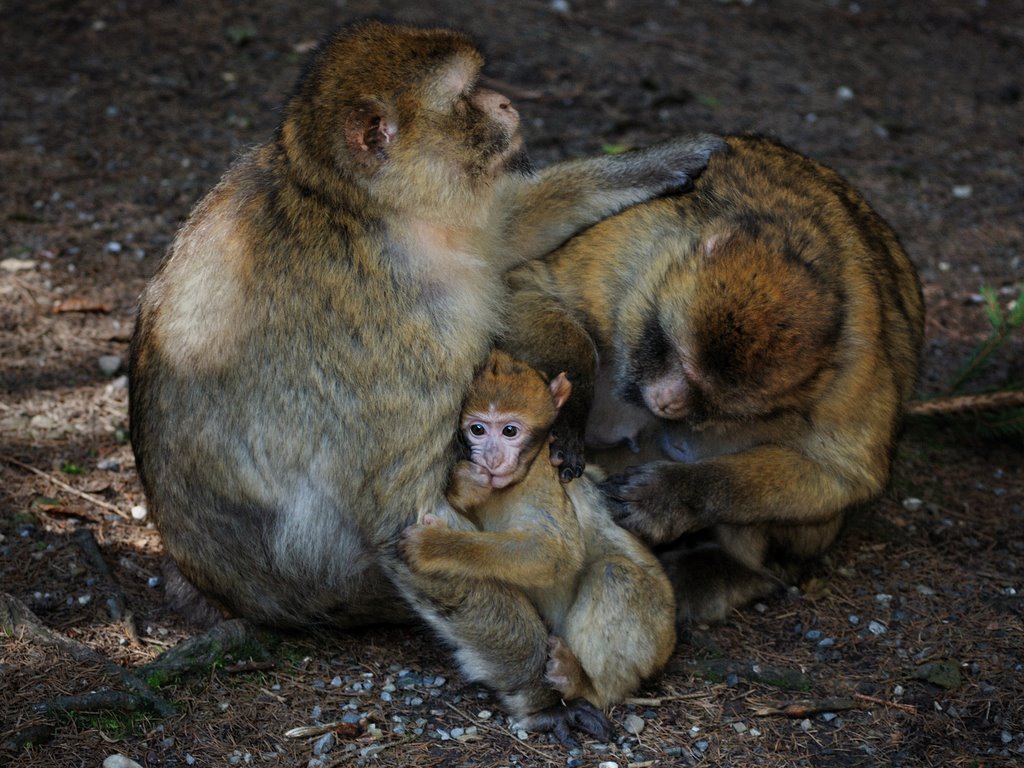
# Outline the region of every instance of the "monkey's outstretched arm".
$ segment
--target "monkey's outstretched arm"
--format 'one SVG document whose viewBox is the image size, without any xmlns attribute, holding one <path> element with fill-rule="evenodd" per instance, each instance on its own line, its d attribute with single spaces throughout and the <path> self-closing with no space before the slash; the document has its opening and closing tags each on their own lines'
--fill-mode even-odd
<svg viewBox="0 0 1024 768">
<path fill-rule="evenodd" d="M 653 545 L 672 541 L 684 533 L 722 523 L 744 525 L 771 522 L 785 524 L 810 524 L 823 522 L 835 516 L 836 510 L 873 497 L 885 483 L 885 469 L 882 461 L 874 472 L 855 464 L 827 465 L 788 447 L 768 445 L 687 465 L 673 462 L 655 462 L 630 469 L 626 473 L 609 478 L 602 487 L 617 506 L 616 515 L 618 523 Z"/>
<path fill-rule="evenodd" d="M 550 275 L 542 263 L 529 264 L 509 275 L 507 280 L 510 291 L 508 323 L 498 343 L 500 347 L 539 370 L 547 372 L 564 371 L 573 386 L 572 395 L 561 408 L 552 429 L 551 461 L 560 468 L 560 479 L 566 483 L 581 475 L 585 466 L 584 449 L 584 430 L 593 400 L 597 361 L 597 348 L 583 325 L 561 302 L 550 283 Z"/>
<path fill-rule="evenodd" d="M 504 240 L 493 250 L 508 259 L 507 266 L 545 255 L 583 229 L 632 205 L 671 191 L 682 191 L 706 167 L 710 156 L 727 147 L 721 138 L 711 134 L 694 134 L 623 154 L 563 162 L 542 170 L 532 182 L 512 187 L 510 204 L 502 209 L 504 225 L 494 229 Z"/>
<path fill-rule="evenodd" d="M 582 552 L 575 556 L 567 541 L 539 530 L 512 530 L 496 532 L 476 532 L 452 530 L 442 525 L 418 525 L 407 528 L 403 533 L 403 552 L 413 570 L 423 573 L 498 580 L 510 585 L 526 588 L 541 588 L 552 585 L 564 571 L 582 560 Z"/>
</svg>

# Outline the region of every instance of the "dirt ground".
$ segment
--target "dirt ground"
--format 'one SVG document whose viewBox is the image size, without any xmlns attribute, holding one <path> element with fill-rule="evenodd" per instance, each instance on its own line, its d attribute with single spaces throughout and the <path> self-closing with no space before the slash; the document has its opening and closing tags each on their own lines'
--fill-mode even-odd
<svg viewBox="0 0 1024 768">
<path fill-rule="evenodd" d="M 37 705 L 104 687 L 125 689 L 106 660 L 133 670 L 194 632 L 161 603 L 158 535 L 130 510 L 144 504 L 126 437 L 125 359 L 137 296 L 185 214 L 243 147 L 267 138 L 306 51 L 330 27 L 367 14 L 465 29 L 489 55 L 487 73 L 516 99 L 535 161 L 541 164 L 694 130 L 766 132 L 840 170 L 892 222 L 921 271 L 929 314 L 921 393 L 939 393 L 987 329 L 978 290 L 991 285 L 1005 305 L 1024 286 L 1024 3 L 1020 0 L 865 0 L 514 2 L 434 0 L 430 3 L 113 0 L 2 1 L 0 12 L 0 590 L 26 605 L 52 633 L 80 644 L 48 645 L 45 630 L 0 634 L 0 765 L 95 766 L 117 753 L 144 765 L 617 766 L 987 766 L 1024 764 L 1024 455 L 1021 441 L 981 439 L 966 420 L 908 425 L 889 494 L 856 516 L 825 564 L 795 592 L 736 612 L 728 623 L 684 636 L 667 674 L 611 713 L 617 738 L 572 752 L 542 736 L 519 739 L 486 689 L 467 683 L 423 630 L 377 630 L 331 637 L 288 637 L 257 664 L 229 658 L 208 674 L 172 682 L 159 689 L 176 713 L 41 712 Z M 1018 338 L 979 383 L 1024 380 L 1024 355 Z M 327 724 L 316 736 L 285 737 L 290 728 Z"/>
</svg>

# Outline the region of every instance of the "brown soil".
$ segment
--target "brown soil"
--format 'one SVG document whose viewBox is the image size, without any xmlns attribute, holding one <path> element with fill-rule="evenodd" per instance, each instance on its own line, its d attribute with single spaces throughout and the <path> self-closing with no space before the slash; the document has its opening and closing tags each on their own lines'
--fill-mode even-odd
<svg viewBox="0 0 1024 768">
<path fill-rule="evenodd" d="M 687 130 L 764 131 L 842 171 L 897 228 L 922 274 L 929 314 L 922 393 L 940 392 L 987 327 L 976 293 L 989 284 L 1006 304 L 1022 290 L 1024 230 L 1024 2 L 1017 0 L 699 2 L 570 0 L 565 13 L 549 2 L 281 2 L 16 1 L 3 3 L 0 24 L 0 258 L 32 261 L 0 270 L 0 590 L 24 602 L 49 629 L 97 652 L 91 661 L 20 632 L 0 636 L 0 763 L 21 766 L 94 766 L 118 752 L 145 766 L 307 764 L 317 738 L 284 738 L 292 727 L 365 716 L 339 729 L 322 765 L 440 766 L 571 765 L 1009 765 L 1024 762 L 1024 452 L 1020 442 L 983 440 L 968 419 L 911 425 L 901 447 L 891 493 L 859 515 L 825 564 L 796 592 L 735 613 L 727 624 L 684 637 L 667 675 L 611 714 L 620 736 L 573 754 L 542 736 L 519 741 L 486 691 L 465 681 L 425 631 L 374 631 L 331 637 L 290 637 L 272 651 L 273 668 L 234 672 L 226 667 L 161 688 L 178 714 L 38 713 L 34 705 L 105 686 L 124 689 L 102 659 L 133 669 L 194 632 L 161 603 L 158 535 L 128 511 L 144 502 L 126 440 L 126 396 L 122 379 L 100 372 L 100 356 L 125 356 L 136 297 L 183 217 L 242 147 L 266 138 L 309 45 L 331 26 L 371 12 L 417 23 L 446 23 L 469 31 L 489 53 L 488 73 L 516 98 L 537 163 L 601 152 L 604 144 L 637 145 Z M 1024 379 L 1020 339 L 1004 350 L 982 384 Z M 133 615 L 137 640 L 112 618 L 106 601 L 119 590 Z M 92 533 L 111 577 L 82 548 L 80 531 Z M 801 699 L 817 699 L 821 707 L 768 715 Z M 622 730 L 630 713 L 647 722 L 638 737 Z M 65 487 L 101 498 L 109 509 Z M 722 672 L 711 659 L 736 661 Z"/>
</svg>

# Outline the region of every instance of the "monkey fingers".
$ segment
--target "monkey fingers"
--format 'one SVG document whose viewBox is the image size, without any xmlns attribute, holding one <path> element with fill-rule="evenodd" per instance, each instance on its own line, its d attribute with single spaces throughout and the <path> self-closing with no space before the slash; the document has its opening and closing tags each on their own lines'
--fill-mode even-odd
<svg viewBox="0 0 1024 768">
<path fill-rule="evenodd" d="M 562 745 L 569 749 L 579 748 L 579 744 L 572 735 L 573 730 L 583 732 L 602 742 L 608 741 L 612 735 L 612 728 L 604 714 L 592 704 L 584 699 L 571 700 L 530 715 L 522 724 L 529 730 L 552 733 Z"/>
<path fill-rule="evenodd" d="M 424 523 L 411 525 L 402 530 L 398 549 L 404 560 L 415 570 L 423 570 L 434 558 L 433 554 L 437 548 L 437 539 L 443 537 L 442 531 L 447 531 L 448 527 L 434 515 L 428 515 L 437 522 L 428 523 L 425 518 Z"/>
<path fill-rule="evenodd" d="M 559 477 L 564 484 L 582 475 L 585 468 L 584 445 L 582 434 L 572 430 L 559 428 L 557 421 L 553 432 L 550 450 L 550 460 L 553 465 L 560 468 Z"/>
<path fill-rule="evenodd" d="M 600 485 L 612 505 L 614 518 L 619 525 L 635 534 L 652 546 L 673 541 L 686 532 L 707 527 L 714 521 L 702 520 L 701 511 L 690 502 L 688 468 L 668 462 L 654 462 L 632 468 L 621 474 L 611 476 Z"/>
</svg>

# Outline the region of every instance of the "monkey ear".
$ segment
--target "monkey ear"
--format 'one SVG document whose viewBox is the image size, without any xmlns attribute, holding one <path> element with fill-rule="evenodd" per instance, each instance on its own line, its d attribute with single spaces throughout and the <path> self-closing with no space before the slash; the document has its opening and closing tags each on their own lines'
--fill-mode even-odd
<svg viewBox="0 0 1024 768">
<path fill-rule="evenodd" d="M 560 409 L 568 399 L 572 390 L 572 385 L 564 372 L 562 372 L 549 383 L 549 388 L 553 398 L 556 409 Z"/>
<path fill-rule="evenodd" d="M 398 131 L 397 121 L 389 110 L 382 104 L 368 102 L 350 111 L 345 123 L 345 138 L 349 151 L 353 157 L 364 162 L 377 162 L 381 157 L 385 147 L 395 139 Z"/>
</svg>

